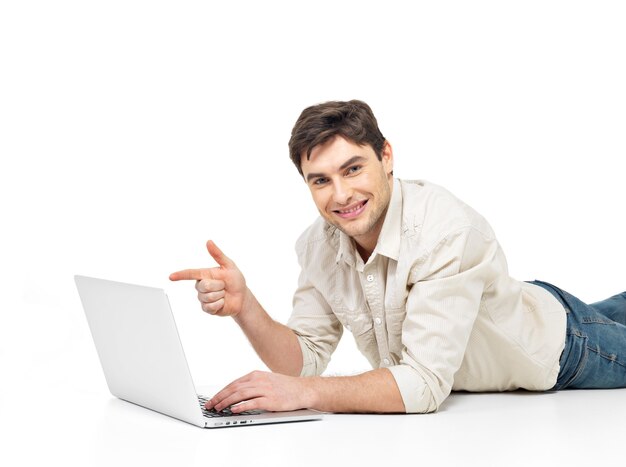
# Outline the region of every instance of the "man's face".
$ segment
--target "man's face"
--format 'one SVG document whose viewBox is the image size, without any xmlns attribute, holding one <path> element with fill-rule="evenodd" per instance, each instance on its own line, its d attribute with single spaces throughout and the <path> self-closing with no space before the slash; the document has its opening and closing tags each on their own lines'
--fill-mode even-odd
<svg viewBox="0 0 626 467">
<path fill-rule="evenodd" d="M 393 167 L 393 157 L 391 147 L 386 141 L 381 162 L 370 145 L 360 146 L 340 136 L 336 137 L 312 149 L 310 160 L 303 155 L 301 165 L 304 178 L 312 194 L 313 199 L 321 215 L 331 224 L 335 226 L 354 239 L 360 247 L 366 251 L 368 257 L 374 249 L 381 230 L 393 187 L 393 179 L 391 174 Z"/>
</svg>

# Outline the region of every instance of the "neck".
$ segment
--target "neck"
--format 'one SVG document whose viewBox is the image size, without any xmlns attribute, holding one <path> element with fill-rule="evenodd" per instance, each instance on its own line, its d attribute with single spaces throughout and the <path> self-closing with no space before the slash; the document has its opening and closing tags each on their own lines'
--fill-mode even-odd
<svg viewBox="0 0 626 467">
<path fill-rule="evenodd" d="M 358 238 L 353 238 L 356 246 L 357 251 L 361 257 L 364 263 L 366 263 L 373 252 L 375 248 L 382 229 L 382 222 L 375 226 L 375 228 L 371 231 L 367 233 L 369 235 Z"/>
<path fill-rule="evenodd" d="M 373 248 L 369 249 L 364 248 L 364 247 L 360 245 L 362 244 L 356 243 L 356 249 L 363 261 L 363 263 L 366 263 L 373 252 Z"/>
</svg>

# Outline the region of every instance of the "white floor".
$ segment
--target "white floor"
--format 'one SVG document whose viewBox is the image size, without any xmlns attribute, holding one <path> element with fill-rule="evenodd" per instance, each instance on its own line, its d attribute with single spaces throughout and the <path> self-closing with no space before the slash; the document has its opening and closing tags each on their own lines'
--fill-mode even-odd
<svg viewBox="0 0 626 467">
<path fill-rule="evenodd" d="M 0 407 L 0 428 L 1 434 L 0 465 L 154 465 L 158 466 L 237 465 L 391 465 L 570 466 L 603 466 L 624 465 L 626 455 L 623 447 L 626 436 L 626 390 L 598 391 L 569 391 L 558 393 L 453 394 L 438 413 L 426 415 L 328 415 L 322 421 L 213 430 L 204 430 L 113 398 L 104 389 L 95 391 L 75 390 L 58 383 L 53 386 L 6 392 Z"/>
</svg>

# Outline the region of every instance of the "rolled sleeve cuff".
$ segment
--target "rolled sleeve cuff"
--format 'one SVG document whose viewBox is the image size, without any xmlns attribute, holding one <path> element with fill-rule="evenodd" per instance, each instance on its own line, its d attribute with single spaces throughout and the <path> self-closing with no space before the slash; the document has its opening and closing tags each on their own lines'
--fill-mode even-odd
<svg viewBox="0 0 626 467">
<path fill-rule="evenodd" d="M 309 376 L 317 376 L 317 367 L 315 358 L 313 356 L 313 352 L 309 348 L 306 343 L 304 338 L 297 334 L 296 335 L 301 349 L 303 364 L 300 376 L 304 377 Z"/>
<path fill-rule="evenodd" d="M 401 394 L 404 404 L 406 413 L 427 413 L 437 411 L 438 405 L 429 388 L 424 379 L 417 370 L 408 365 L 402 364 L 386 368 L 392 373 Z"/>
</svg>

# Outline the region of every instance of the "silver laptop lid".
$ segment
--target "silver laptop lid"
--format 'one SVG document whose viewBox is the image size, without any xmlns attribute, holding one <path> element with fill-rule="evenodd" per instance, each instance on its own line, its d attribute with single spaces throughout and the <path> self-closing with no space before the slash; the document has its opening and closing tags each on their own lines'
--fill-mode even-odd
<svg viewBox="0 0 626 467">
<path fill-rule="evenodd" d="M 128 284 L 76 275 L 75 280 L 110 392 L 119 398 L 199 426 L 205 426 L 205 421 L 199 406 L 195 389 L 167 297 L 162 289 Z"/>
</svg>

